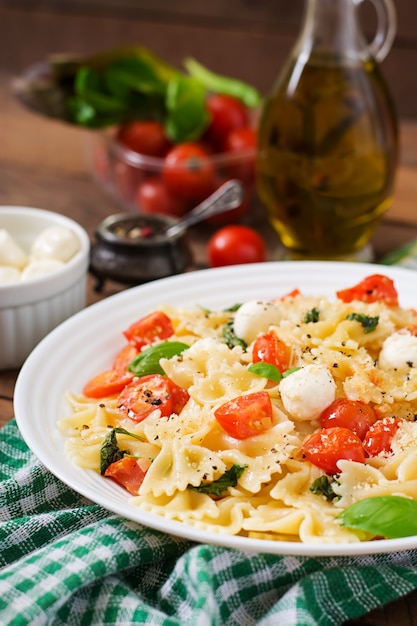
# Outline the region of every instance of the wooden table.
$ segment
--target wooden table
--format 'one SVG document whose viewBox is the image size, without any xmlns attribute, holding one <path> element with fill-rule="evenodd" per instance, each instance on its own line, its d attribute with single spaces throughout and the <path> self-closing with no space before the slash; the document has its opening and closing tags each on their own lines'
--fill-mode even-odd
<svg viewBox="0 0 417 626">
<path fill-rule="evenodd" d="M 37 207 L 55 211 L 72 217 L 84 226 L 93 239 L 95 228 L 104 217 L 121 209 L 92 182 L 84 157 L 84 132 L 50 120 L 43 119 L 24 110 L 14 100 L 11 94 L 9 76 L 0 74 L 0 201 L 0 205 L 17 205 Z M 393 206 L 376 232 L 373 243 L 377 260 L 393 249 L 417 237 L 417 123 L 405 122 L 401 126 L 402 153 Z M 417 624 L 417 591 L 353 623 L 371 626 L 408 626 Z M 13 391 L 18 371 L 0 371 L 0 427 L 13 418 Z M 205 266 L 207 230 L 196 227 L 190 233 L 190 245 L 196 267 Z M 279 243 L 276 236 L 265 220 L 263 212 L 258 210 L 252 222 L 263 234 L 267 242 L 269 261 L 275 257 Z M 107 282 L 102 292 L 95 291 L 95 281 L 90 276 L 88 286 L 88 304 L 118 292 L 123 286 Z"/>
</svg>

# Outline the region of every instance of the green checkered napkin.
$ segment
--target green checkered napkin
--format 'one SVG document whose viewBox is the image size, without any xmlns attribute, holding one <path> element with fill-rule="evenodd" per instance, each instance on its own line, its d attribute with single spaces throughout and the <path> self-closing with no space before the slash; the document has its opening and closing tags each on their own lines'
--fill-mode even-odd
<svg viewBox="0 0 417 626">
<path fill-rule="evenodd" d="M 115 516 L 78 495 L 49 473 L 28 449 L 13 420 L 0 431 L 0 618 L 0 625 L 60 626 L 149 624 L 153 626 L 225 626 L 328 625 L 341 624 L 347 619 L 361 616 L 371 610 L 408 593 L 417 587 L 417 551 L 372 556 L 317 559 L 291 556 L 253 555 L 216 546 L 198 545 L 145 528 L 137 523 Z"/>
</svg>

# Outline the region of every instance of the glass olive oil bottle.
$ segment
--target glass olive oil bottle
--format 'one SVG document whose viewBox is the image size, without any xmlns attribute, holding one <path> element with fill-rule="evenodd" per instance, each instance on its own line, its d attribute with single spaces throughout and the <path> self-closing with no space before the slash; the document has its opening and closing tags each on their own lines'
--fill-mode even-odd
<svg viewBox="0 0 417 626">
<path fill-rule="evenodd" d="M 390 94 L 379 69 L 377 54 L 373 55 L 361 35 L 356 17 L 357 0 L 308 0 L 305 22 L 301 37 L 264 105 L 259 127 L 258 190 L 272 224 L 286 247 L 297 257 L 330 259 L 347 257 L 361 250 L 371 237 L 382 216 L 391 205 L 394 179 L 398 156 L 398 137 L 396 117 Z"/>
</svg>

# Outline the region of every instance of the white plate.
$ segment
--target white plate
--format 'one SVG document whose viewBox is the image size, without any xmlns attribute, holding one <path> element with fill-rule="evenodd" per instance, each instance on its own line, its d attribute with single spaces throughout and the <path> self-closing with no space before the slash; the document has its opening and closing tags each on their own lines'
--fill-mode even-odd
<svg viewBox="0 0 417 626">
<path fill-rule="evenodd" d="M 297 287 L 306 295 L 325 295 L 332 298 L 337 289 L 351 286 L 369 274 L 382 273 L 394 278 L 402 307 L 417 307 L 417 274 L 411 270 L 366 264 L 309 262 L 271 262 L 198 271 L 153 282 L 127 290 L 89 307 L 66 321 L 48 335 L 30 355 L 21 370 L 16 385 L 14 402 L 16 419 L 22 436 L 33 452 L 51 472 L 69 486 L 92 501 L 115 513 L 157 530 L 194 541 L 231 547 L 251 552 L 320 556 L 365 554 L 417 548 L 417 536 L 398 539 L 348 544 L 305 544 L 232 537 L 202 530 L 143 511 L 129 504 L 126 492 L 112 482 L 91 471 L 74 466 L 65 455 L 63 439 L 56 427 L 57 420 L 70 412 L 64 400 L 64 392 L 68 389 L 78 393 L 87 379 L 94 374 L 108 367 L 118 349 L 125 343 L 121 332 L 136 319 L 163 304 L 222 308 L 253 298 L 265 299 L 278 297 Z"/>
</svg>

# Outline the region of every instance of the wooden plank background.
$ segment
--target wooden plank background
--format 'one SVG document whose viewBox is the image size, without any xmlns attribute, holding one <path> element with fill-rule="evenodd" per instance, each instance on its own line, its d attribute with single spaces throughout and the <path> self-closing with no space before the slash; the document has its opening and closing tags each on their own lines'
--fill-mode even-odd
<svg viewBox="0 0 417 626">
<path fill-rule="evenodd" d="M 178 67 L 187 55 L 193 56 L 216 71 L 235 76 L 252 83 L 264 93 L 270 88 L 299 31 L 304 4 L 303 0 L 48 0 L 0 0 L 0 70 L 19 74 L 29 65 L 55 52 L 70 52 L 87 54 L 124 44 L 143 44 Z M 400 118 L 417 119 L 417 0 L 394 0 L 398 19 L 398 29 L 393 48 L 381 66 L 393 95 Z M 372 36 L 375 26 L 375 17 L 371 3 L 367 1 L 363 3 L 363 25 L 368 37 Z"/>
</svg>

